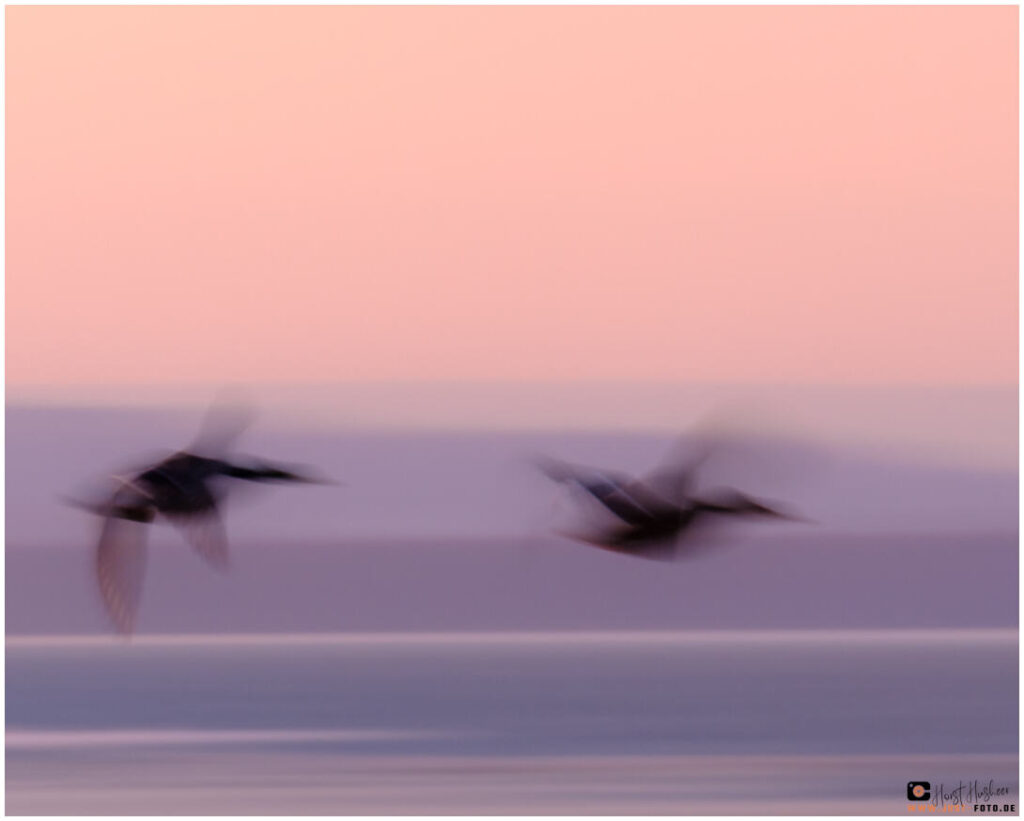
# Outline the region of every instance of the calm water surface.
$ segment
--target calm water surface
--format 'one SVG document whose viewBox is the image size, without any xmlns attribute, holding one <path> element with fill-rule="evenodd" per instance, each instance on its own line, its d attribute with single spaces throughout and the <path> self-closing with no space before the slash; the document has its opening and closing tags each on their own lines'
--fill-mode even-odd
<svg viewBox="0 0 1024 821">
<path fill-rule="evenodd" d="M 99 638 L 7 639 L 7 808 L 10 813 L 181 813 L 510 812 L 525 813 L 906 812 L 905 781 L 993 779 L 1017 789 L 1017 633 L 994 631 L 947 631 L 502 634 L 154 637 L 125 642 Z"/>
</svg>

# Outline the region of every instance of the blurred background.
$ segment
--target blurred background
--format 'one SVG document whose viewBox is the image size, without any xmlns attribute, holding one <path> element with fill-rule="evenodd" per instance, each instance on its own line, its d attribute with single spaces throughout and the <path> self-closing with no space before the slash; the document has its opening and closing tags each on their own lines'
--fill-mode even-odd
<svg viewBox="0 0 1024 821">
<path fill-rule="evenodd" d="M 342 486 L 233 488 L 225 512 L 234 568 L 229 579 L 210 573 L 172 526 L 152 527 L 152 551 L 139 627 L 146 632 L 507 629 L 736 627 L 1008 627 L 1016 624 L 1016 395 L 1010 390 L 784 390 L 745 405 L 714 403 L 716 391 L 639 385 L 450 388 L 394 385 L 336 391 L 336 405 L 316 419 L 268 402 L 237 446 L 238 453 L 312 466 Z M 94 493 L 107 478 L 186 446 L 196 435 L 206 407 L 144 407 L 127 403 L 117 406 L 8 405 L 8 570 L 7 626 L 14 633 L 90 633 L 109 629 L 91 578 L 100 520 L 61 501 Z M 812 522 L 727 522 L 714 537 L 721 547 L 672 567 L 608 554 L 554 535 L 576 521 L 576 499 L 541 475 L 531 460 L 538 453 L 642 476 L 660 464 L 679 437 L 664 422 L 621 411 L 636 427 L 598 418 L 594 409 L 612 407 L 623 394 L 683 424 L 690 437 L 718 417 L 762 438 L 741 454 L 713 454 L 697 475 L 705 488 L 732 487 L 781 504 Z M 517 399 L 524 407 L 521 427 L 501 429 L 498 419 Z M 358 419 L 360 405 L 371 412 L 375 401 L 393 425 Z M 416 424 L 414 409 L 432 404 L 437 418 Z M 564 428 L 543 425 L 546 409 L 567 419 Z M 573 406 L 591 423 L 568 429 Z M 474 424 L 461 420 L 474 405 L 481 410 Z"/>
<path fill-rule="evenodd" d="M 1017 9 L 1007 7 L 581 8 L 14 7 L 7 11 L 6 460 L 7 810 L 13 813 L 903 813 L 908 781 L 999 783 L 1017 794 L 1018 457 L 1017 320 Z M 225 508 L 232 572 L 211 573 L 170 526 L 154 525 L 136 636 L 113 638 L 93 578 L 100 519 L 61 502 L 189 444 L 224 386 L 245 388 L 257 413 L 237 453 L 313 467 L 342 485 L 238 489 Z M 734 523 L 705 552 L 667 564 L 604 552 L 557 535 L 575 511 L 573 499 L 533 467 L 538 454 L 644 476 L 684 437 L 711 426 L 757 441 L 740 459 L 710 458 L 701 479 L 781 503 L 810 522 Z"/>
</svg>

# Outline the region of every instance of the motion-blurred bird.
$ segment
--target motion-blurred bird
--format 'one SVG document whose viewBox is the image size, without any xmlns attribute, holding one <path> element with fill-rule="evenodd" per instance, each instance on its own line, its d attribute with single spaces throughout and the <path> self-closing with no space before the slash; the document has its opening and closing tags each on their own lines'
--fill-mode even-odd
<svg viewBox="0 0 1024 821">
<path fill-rule="evenodd" d="M 116 489 L 100 503 L 71 502 L 104 518 L 96 553 L 96 571 L 102 600 L 115 628 L 125 635 L 133 631 L 140 600 L 146 561 L 146 526 L 160 516 L 181 529 L 186 539 L 209 564 L 222 571 L 228 567 L 228 547 L 219 508 L 226 492 L 224 480 L 231 479 L 259 482 L 289 482 L 324 483 L 319 479 L 266 463 L 243 464 L 223 458 L 229 445 L 244 430 L 249 420 L 235 410 L 227 414 L 223 408 L 213 408 L 200 434 L 190 447 L 126 477 L 115 476 Z"/>
<path fill-rule="evenodd" d="M 760 517 L 793 520 L 798 518 L 734 490 L 724 489 L 699 497 L 692 495 L 697 469 L 711 455 L 712 449 L 709 445 L 685 464 L 664 466 L 642 480 L 623 474 L 585 468 L 546 458 L 538 460 L 540 469 L 553 481 L 579 488 L 595 500 L 616 519 L 615 523 L 588 534 L 562 534 L 607 550 L 652 559 L 669 559 L 677 557 L 680 548 L 693 534 L 696 525 L 718 517 Z"/>
</svg>

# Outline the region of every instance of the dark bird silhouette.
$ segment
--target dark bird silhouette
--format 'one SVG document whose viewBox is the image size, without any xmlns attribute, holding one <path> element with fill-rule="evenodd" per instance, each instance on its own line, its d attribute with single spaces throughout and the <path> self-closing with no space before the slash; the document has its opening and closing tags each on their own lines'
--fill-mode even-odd
<svg viewBox="0 0 1024 821">
<path fill-rule="evenodd" d="M 103 603 L 116 629 L 127 635 L 133 631 L 141 596 L 146 560 L 146 527 L 160 516 L 180 528 L 188 543 L 213 567 L 222 571 L 228 567 L 228 547 L 220 511 L 229 481 L 326 483 L 319 479 L 280 466 L 256 462 L 246 464 L 222 458 L 229 443 L 240 434 L 248 420 L 234 414 L 228 416 L 220 409 L 213 409 L 199 437 L 188 450 L 180 451 L 127 477 L 114 477 L 116 487 L 111 494 L 98 503 L 70 501 L 104 518 L 96 553 L 96 572 Z"/>
<path fill-rule="evenodd" d="M 701 449 L 694 458 L 682 465 L 669 465 L 661 468 L 642 480 L 623 474 L 585 468 L 546 458 L 539 460 L 539 468 L 554 481 L 580 489 L 614 517 L 615 521 L 590 533 L 566 533 L 562 534 L 603 549 L 651 559 L 671 559 L 677 557 L 683 544 L 691 542 L 696 528 L 718 517 L 759 517 L 797 520 L 794 516 L 735 490 L 723 489 L 699 497 L 692 494 L 698 467 L 711 455 L 713 448 L 708 446 Z"/>
</svg>

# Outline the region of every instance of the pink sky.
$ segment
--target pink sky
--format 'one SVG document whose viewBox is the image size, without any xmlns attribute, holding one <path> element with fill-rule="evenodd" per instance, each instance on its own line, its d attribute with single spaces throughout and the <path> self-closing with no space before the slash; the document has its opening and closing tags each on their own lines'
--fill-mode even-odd
<svg viewBox="0 0 1024 821">
<path fill-rule="evenodd" d="M 480 7 L 9 7 L 7 14 L 7 378 L 10 386 L 182 381 L 523 380 L 609 379 L 927 383 L 1013 383 L 1017 377 L 1017 9 L 1013 7 Z"/>
</svg>

